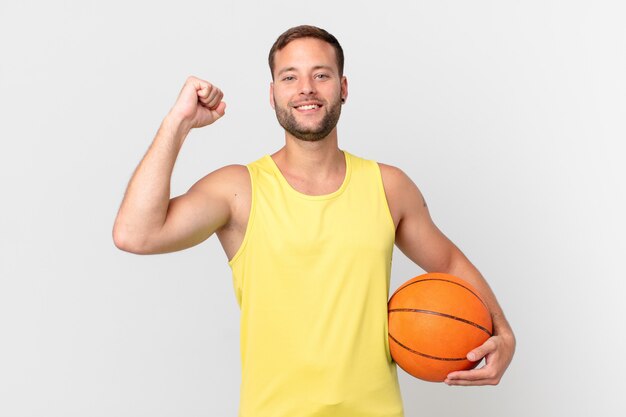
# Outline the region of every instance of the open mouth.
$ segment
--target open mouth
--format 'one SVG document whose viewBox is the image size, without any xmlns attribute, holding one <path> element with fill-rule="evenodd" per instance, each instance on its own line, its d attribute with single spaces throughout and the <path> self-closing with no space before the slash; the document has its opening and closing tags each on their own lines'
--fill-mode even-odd
<svg viewBox="0 0 626 417">
<path fill-rule="evenodd" d="M 323 106 L 322 102 L 316 101 L 306 101 L 308 102 L 303 102 L 292 106 L 294 108 L 300 112 L 311 112 L 315 111 L 319 109 Z"/>
<path fill-rule="evenodd" d="M 317 109 L 322 106 L 315 104 L 308 104 L 310 105 L 305 105 L 297 106 L 296 109 L 301 110 L 310 110 Z"/>
</svg>

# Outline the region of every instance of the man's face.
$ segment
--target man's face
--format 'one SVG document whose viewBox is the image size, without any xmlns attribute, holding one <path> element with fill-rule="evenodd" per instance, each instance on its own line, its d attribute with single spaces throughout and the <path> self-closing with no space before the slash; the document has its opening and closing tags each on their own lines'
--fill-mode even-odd
<svg viewBox="0 0 626 417">
<path fill-rule="evenodd" d="M 270 101 L 280 124 L 287 132 L 299 139 L 307 141 L 318 141 L 328 136 L 335 128 L 341 112 L 341 98 L 347 96 L 347 78 L 339 76 L 334 49 L 331 45 L 321 40 L 313 38 L 301 38 L 291 42 L 284 48 L 276 53 L 274 57 L 274 80 L 271 85 L 270 94 Z"/>
</svg>

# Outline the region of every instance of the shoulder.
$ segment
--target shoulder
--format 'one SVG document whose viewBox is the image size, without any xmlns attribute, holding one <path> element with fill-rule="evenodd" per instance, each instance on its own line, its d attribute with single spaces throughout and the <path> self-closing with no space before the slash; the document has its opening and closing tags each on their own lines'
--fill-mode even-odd
<svg viewBox="0 0 626 417">
<path fill-rule="evenodd" d="M 349 153 L 353 161 L 357 161 L 365 165 L 373 164 L 378 166 L 382 177 L 385 188 L 394 187 L 397 185 L 401 186 L 412 180 L 398 167 L 380 162 L 376 160 L 359 156 Z"/>
<path fill-rule="evenodd" d="M 235 183 L 249 183 L 249 176 L 248 169 L 245 165 L 237 164 L 232 164 L 220 168 L 216 170 L 212 173 L 221 180 L 225 181 L 232 184 Z"/>
<path fill-rule="evenodd" d="M 397 199 L 404 201 L 410 196 L 416 196 L 421 200 L 421 194 L 417 186 L 409 176 L 401 169 L 393 165 L 383 163 L 372 159 L 370 160 L 357 157 L 362 160 L 372 162 L 378 165 L 382 179 L 384 190 L 388 200 L 394 201 Z"/>
<path fill-rule="evenodd" d="M 229 183 L 233 182 L 237 182 L 242 180 L 248 177 L 248 171 L 246 165 L 235 164 L 227 165 L 217 169 L 207 174 L 202 178 L 198 181 L 208 182 L 215 181 L 225 181 Z"/>
<path fill-rule="evenodd" d="M 198 191 L 200 199 L 211 204 L 222 204 L 228 207 L 230 214 L 228 222 L 224 228 L 245 224 L 247 220 L 247 215 L 250 209 L 252 188 L 250 177 L 247 166 L 236 164 L 224 166 L 209 173 L 195 183 L 192 188 Z"/>
<path fill-rule="evenodd" d="M 417 188 L 415 184 L 407 174 L 401 169 L 395 166 L 377 162 L 380 169 L 383 182 L 386 192 L 387 190 L 391 191 L 400 190 L 406 187 Z"/>
<path fill-rule="evenodd" d="M 426 206 L 423 196 L 418 187 L 408 175 L 401 169 L 395 166 L 378 162 L 380 169 L 385 193 L 391 209 L 401 218 L 409 211 L 413 210 L 417 207 Z"/>
<path fill-rule="evenodd" d="M 196 182 L 191 188 L 192 190 L 219 196 L 230 199 L 234 195 L 240 194 L 247 191 L 249 192 L 250 186 L 250 181 L 247 167 L 245 165 L 231 164 L 217 169 L 207 174 Z"/>
</svg>

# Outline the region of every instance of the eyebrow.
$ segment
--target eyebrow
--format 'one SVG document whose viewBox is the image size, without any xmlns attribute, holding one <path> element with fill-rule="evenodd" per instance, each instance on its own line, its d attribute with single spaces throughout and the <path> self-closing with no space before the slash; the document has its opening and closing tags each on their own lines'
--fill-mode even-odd
<svg viewBox="0 0 626 417">
<path fill-rule="evenodd" d="M 296 71 L 297 69 L 296 67 L 292 66 L 283 69 L 279 71 L 277 75 L 281 75 L 282 73 L 292 71 Z M 332 67 L 325 65 L 317 65 L 313 67 L 313 70 L 324 69 L 326 69 L 332 71 Z"/>
</svg>

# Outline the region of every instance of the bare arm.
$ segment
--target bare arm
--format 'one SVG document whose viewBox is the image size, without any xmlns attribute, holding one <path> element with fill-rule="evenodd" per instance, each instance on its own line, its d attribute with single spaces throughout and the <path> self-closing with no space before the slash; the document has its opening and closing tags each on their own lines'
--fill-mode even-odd
<svg viewBox="0 0 626 417">
<path fill-rule="evenodd" d="M 224 115 L 225 107 L 221 91 L 205 81 L 190 76 L 186 81 L 174 106 L 164 119 L 151 145 L 131 178 L 116 218 L 113 229 L 114 245 L 123 250 L 135 253 L 155 253 L 179 250 L 196 244 L 205 239 L 229 219 L 229 208 L 226 198 L 214 184 L 219 180 L 221 171 L 211 174 L 199 181 L 184 195 L 170 200 L 170 181 L 175 161 L 187 135 L 192 128 L 205 126 L 212 123 Z"/>
<path fill-rule="evenodd" d="M 432 220 L 426 203 L 418 188 L 405 173 L 397 168 L 381 164 L 381 169 L 390 206 L 399 219 L 396 231 L 396 245 L 408 257 L 427 272 L 445 272 L 465 279 L 479 291 L 490 310 L 494 326 L 494 336 L 478 348 L 468 353 L 468 359 L 475 361 L 486 358 L 486 367 L 469 371 L 455 372 L 449 375 L 446 383 L 453 385 L 493 385 L 497 384 L 511 361 L 515 347 L 515 336 L 493 292 L 479 271 L 467 258 L 437 227 Z"/>
</svg>

